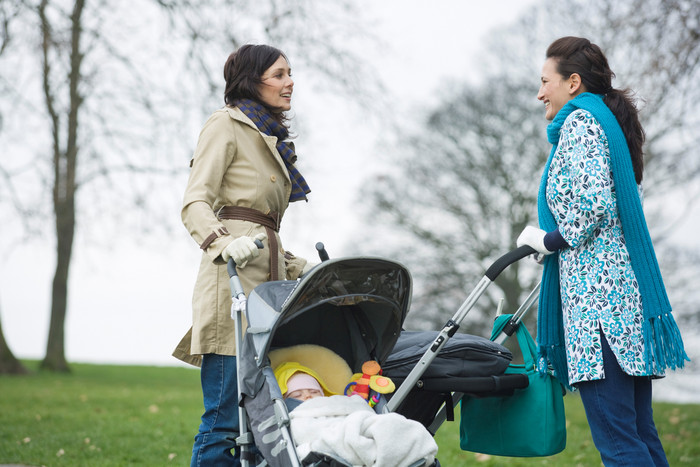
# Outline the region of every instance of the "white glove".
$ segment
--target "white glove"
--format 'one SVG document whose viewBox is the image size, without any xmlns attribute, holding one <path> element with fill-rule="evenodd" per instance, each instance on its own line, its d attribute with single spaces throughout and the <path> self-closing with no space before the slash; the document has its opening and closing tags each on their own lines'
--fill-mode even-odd
<svg viewBox="0 0 700 467">
<path fill-rule="evenodd" d="M 541 229 L 531 226 L 526 226 L 525 228 L 517 239 L 516 244 L 518 248 L 524 245 L 530 246 L 542 255 L 549 255 L 554 252 L 547 249 L 544 244 L 544 238 L 547 232 Z"/>
<path fill-rule="evenodd" d="M 303 277 L 305 275 L 312 269 L 320 263 L 308 262 L 307 260 L 307 262 L 302 269 L 300 276 L 301 277 Z"/>
<path fill-rule="evenodd" d="M 248 261 L 259 256 L 260 252 L 254 241 L 257 240 L 261 241 L 267 239 L 267 233 L 260 233 L 254 236 L 256 237 L 242 236 L 237 238 L 228 244 L 222 252 L 221 255 L 225 262 L 232 258 L 236 264 L 237 267 L 244 268 Z"/>
</svg>

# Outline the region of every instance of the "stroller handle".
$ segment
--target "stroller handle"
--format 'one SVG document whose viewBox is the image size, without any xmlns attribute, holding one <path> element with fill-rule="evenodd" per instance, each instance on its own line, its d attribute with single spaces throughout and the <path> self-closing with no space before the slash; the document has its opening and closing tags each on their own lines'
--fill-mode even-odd
<svg viewBox="0 0 700 467">
<path fill-rule="evenodd" d="M 236 263 L 231 257 L 227 263 L 227 273 L 228 271 L 229 278 L 231 278 L 238 275 L 236 268 Z M 262 249 L 265 247 L 264 246 L 261 240 L 255 238 L 254 242 L 258 249 Z"/>
<path fill-rule="evenodd" d="M 532 254 L 538 253 L 535 249 L 527 245 L 523 245 L 505 254 L 496 260 L 486 271 L 485 275 L 489 280 L 494 281 L 506 267 Z"/>
<path fill-rule="evenodd" d="M 325 246 L 322 242 L 318 242 L 314 245 L 318 253 L 319 257 L 322 262 L 329 260 L 329 256 L 325 248 Z"/>
</svg>

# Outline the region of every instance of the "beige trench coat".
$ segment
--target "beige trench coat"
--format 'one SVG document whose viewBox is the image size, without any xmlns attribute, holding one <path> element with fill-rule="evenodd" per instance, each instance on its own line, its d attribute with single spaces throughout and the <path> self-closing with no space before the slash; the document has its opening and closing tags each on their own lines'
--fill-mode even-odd
<svg viewBox="0 0 700 467">
<path fill-rule="evenodd" d="M 291 182 L 283 160 L 276 149 L 277 137 L 262 134 L 250 119 L 238 108 L 226 107 L 213 113 L 203 127 L 191 165 L 191 171 L 185 192 L 182 213 L 183 223 L 203 252 L 192 300 L 193 312 L 193 324 L 173 353 L 174 357 L 199 367 L 202 354 L 213 353 L 224 355 L 235 355 L 235 325 L 230 315 L 231 295 L 226 267 L 220 253 L 234 238 L 244 235 L 253 236 L 266 230 L 263 226 L 253 222 L 218 218 L 215 213 L 223 206 L 240 206 L 255 209 L 263 213 L 278 212 L 283 215 L 289 203 Z M 271 252 L 267 240 L 260 255 L 239 269 L 239 276 L 246 295 L 256 286 L 270 279 L 270 254 L 278 254 L 278 277 L 295 280 L 307 261 L 285 252 L 278 237 L 279 251 Z"/>
</svg>

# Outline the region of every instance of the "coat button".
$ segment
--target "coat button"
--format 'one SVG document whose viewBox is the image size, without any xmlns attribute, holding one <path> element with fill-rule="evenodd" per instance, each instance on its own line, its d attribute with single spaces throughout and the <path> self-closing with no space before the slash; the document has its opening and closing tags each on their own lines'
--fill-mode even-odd
<svg viewBox="0 0 700 467">
<path fill-rule="evenodd" d="M 271 175 L 270 177 L 270 181 L 272 182 L 276 182 L 276 177 L 275 175 Z"/>
</svg>

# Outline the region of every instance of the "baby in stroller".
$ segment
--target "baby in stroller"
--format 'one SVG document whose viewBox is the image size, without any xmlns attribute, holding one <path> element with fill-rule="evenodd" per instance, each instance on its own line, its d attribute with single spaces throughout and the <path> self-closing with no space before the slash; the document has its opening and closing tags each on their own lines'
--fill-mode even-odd
<svg viewBox="0 0 700 467">
<path fill-rule="evenodd" d="M 319 380 L 308 373 L 302 368 L 299 368 L 286 382 L 286 390 L 283 396 L 286 400 L 292 399 L 301 401 L 302 402 L 312 398 L 325 396 L 324 391 Z M 282 379 L 278 375 L 277 379 L 280 385 L 284 384 Z M 294 362 L 291 362 L 295 367 Z"/>
<path fill-rule="evenodd" d="M 293 361 L 286 361 L 276 366 L 274 373 L 290 413 L 292 435 L 301 459 L 311 452 L 323 453 L 339 457 L 353 465 L 392 467 L 405 467 L 418 464 L 433 465 L 438 448 L 433 438 L 422 424 L 395 413 L 376 413 L 367 401 L 359 395 L 346 396 L 330 387 L 319 372 Z M 339 374 L 346 378 L 350 374 L 350 370 L 345 363 L 340 369 L 334 369 L 330 378 L 339 379 L 335 376 Z M 319 353 L 333 352 L 317 346 L 315 356 L 319 358 Z"/>
</svg>

